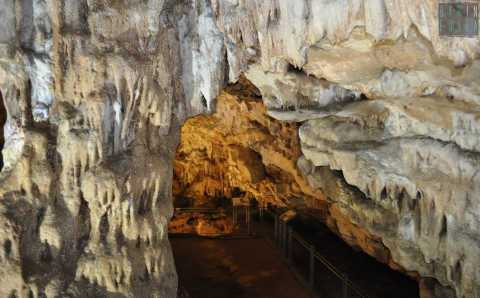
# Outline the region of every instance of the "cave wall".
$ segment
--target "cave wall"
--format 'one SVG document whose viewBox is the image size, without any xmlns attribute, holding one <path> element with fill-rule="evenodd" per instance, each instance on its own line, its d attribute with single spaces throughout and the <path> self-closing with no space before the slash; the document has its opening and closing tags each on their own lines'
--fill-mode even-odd
<svg viewBox="0 0 480 298">
<path fill-rule="evenodd" d="M 407 270 L 438 281 L 441 286 L 432 289 L 436 296 L 479 297 L 479 143 L 479 38 L 440 38 L 437 24 L 438 0 L 345 0 L 341 1 L 237 0 L 147 0 L 143 1 L 79 0 L 0 0 L 0 88 L 8 115 L 5 127 L 4 168 L 0 174 L 1 267 L 0 296 L 143 297 L 175 297 L 176 277 L 166 233 L 167 224 L 172 212 L 171 199 L 172 165 L 180 128 L 187 117 L 215 110 L 215 99 L 227 82 L 236 82 L 242 73 L 260 90 L 270 117 L 301 123 L 299 133 L 302 153 L 297 166 L 315 190 L 322 188 L 325 195 L 336 203 L 337 214 L 377 238 L 389 249 L 392 260 Z M 343 178 L 331 180 L 325 167 L 343 172 Z"/>
<path fill-rule="evenodd" d="M 314 201 L 325 202 L 322 192 L 313 190 L 297 169 L 296 161 L 301 155 L 300 141 L 298 137 L 298 124 L 294 122 L 279 121 L 267 115 L 266 109 L 259 92 L 248 80 L 242 77 L 237 84 L 226 87 L 216 99 L 216 111 L 208 115 L 201 115 L 188 119 L 181 128 L 181 139 L 174 162 L 174 173 L 173 194 L 180 204 L 190 203 L 196 206 L 222 205 L 222 198 L 242 197 L 257 200 L 264 204 L 270 203 L 279 206 L 291 205 L 295 200 L 297 206 L 308 204 L 315 205 Z"/>
<path fill-rule="evenodd" d="M 167 233 L 167 226 L 173 210 L 171 201 L 172 161 L 178 141 L 180 126 L 187 117 L 208 111 L 211 100 L 224 83 L 224 63 L 203 59 L 204 45 L 197 42 L 216 38 L 215 32 L 201 30 L 197 25 L 210 12 L 204 1 L 125 1 L 83 0 L 50 1 L 28 0 L 24 1 L 2 0 L 0 4 L 0 86 L 8 115 L 5 127 L 4 168 L 0 175 L 0 297 L 176 297 L 177 279 Z"/>
<path fill-rule="evenodd" d="M 270 115 L 276 119 L 301 122 L 299 133 L 303 155 L 298 162 L 299 167 L 312 186 L 322 188 L 329 198 L 338 202 L 338 212 L 382 241 L 389 250 L 393 260 L 407 270 L 438 280 L 441 290 L 436 290 L 436 296 L 479 297 L 480 293 L 479 282 L 479 173 L 479 66 L 478 55 L 480 48 L 479 38 L 446 38 L 438 36 L 438 1 L 338 1 L 334 2 L 310 1 L 250 1 L 242 2 L 212 1 L 217 24 L 225 35 L 231 80 L 235 81 L 243 71 L 249 80 L 260 89 Z M 324 167 L 341 171 L 344 178 L 329 184 Z M 354 187 L 355 193 L 343 192 L 345 187 Z"/>
<path fill-rule="evenodd" d="M 181 128 L 181 138 L 174 162 L 173 191 L 174 204 L 178 207 L 201 207 L 225 209 L 231 206 L 231 198 L 247 198 L 262 206 L 291 208 L 314 217 L 324 223 L 340 237 L 352 246 L 362 250 L 378 260 L 415 278 L 419 277 L 416 272 L 409 272 L 394 262 L 380 238 L 373 235 L 366 229 L 357 225 L 341 212 L 341 206 L 361 196 L 361 192 L 345 183 L 344 178 L 327 167 L 323 167 L 322 185 L 309 180 L 302 173 L 303 168 L 297 167 L 297 163 L 302 157 L 298 123 L 278 120 L 269 116 L 261 98 L 259 90 L 241 75 L 238 82 L 225 88 L 216 99 L 216 111 L 208 115 L 200 115 L 187 120 Z M 232 219 L 225 214 L 214 216 L 194 212 L 190 213 L 179 213 L 172 218 L 169 229 L 171 233 L 219 234 L 227 234 L 232 232 L 227 223 Z M 342 198 L 338 194 L 346 194 Z"/>
</svg>

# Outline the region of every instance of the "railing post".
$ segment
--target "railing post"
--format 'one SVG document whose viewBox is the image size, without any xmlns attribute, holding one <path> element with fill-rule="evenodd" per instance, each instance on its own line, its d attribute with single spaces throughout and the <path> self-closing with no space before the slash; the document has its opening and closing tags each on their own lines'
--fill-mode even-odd
<svg viewBox="0 0 480 298">
<path fill-rule="evenodd" d="M 287 260 L 288 262 L 290 247 L 290 243 L 289 232 L 291 228 L 286 222 L 285 224 L 285 228 L 286 226 L 285 233 L 285 257 Z"/>
<path fill-rule="evenodd" d="M 233 224 L 235 227 L 236 223 L 236 208 L 237 207 L 233 206 L 232 213 L 232 218 Z"/>
<path fill-rule="evenodd" d="M 249 211 L 247 206 L 245 206 L 243 207 L 245 214 L 245 222 L 248 226 L 248 221 L 249 217 L 248 212 Z"/>
<path fill-rule="evenodd" d="M 283 222 L 279 216 L 278 222 L 279 220 L 279 241 L 278 246 L 279 246 L 281 253 L 283 249 Z"/>
<path fill-rule="evenodd" d="M 274 216 L 274 241 L 277 245 L 278 243 L 278 218 L 275 214 Z"/>
<path fill-rule="evenodd" d="M 294 262 L 292 260 L 293 251 L 292 253 L 293 248 L 292 243 L 292 227 L 288 227 L 288 250 L 287 261 L 290 263 Z"/>
<path fill-rule="evenodd" d="M 279 216 L 277 217 L 278 227 L 277 235 L 278 239 L 277 245 L 281 250 L 282 236 L 282 231 L 281 233 L 282 227 L 282 222 Z"/>
<path fill-rule="evenodd" d="M 247 208 L 247 214 L 248 230 L 248 235 L 251 235 L 251 219 L 250 206 L 245 207 Z"/>
<path fill-rule="evenodd" d="M 310 254 L 310 260 L 309 265 L 310 263 L 309 278 L 309 285 L 312 290 L 314 290 L 315 276 L 315 247 L 312 245 L 311 245 L 309 250 Z"/>
<path fill-rule="evenodd" d="M 343 283 L 343 298 L 347 298 L 348 296 L 348 278 L 345 274 L 344 276 Z"/>
<path fill-rule="evenodd" d="M 282 232 L 283 227 L 283 223 L 280 217 L 279 216 L 278 222 L 279 222 L 278 226 L 279 224 L 279 232 L 278 230 L 279 236 L 279 240 L 278 245 L 280 249 L 280 252 L 282 252 L 283 246 L 283 230 Z"/>
</svg>

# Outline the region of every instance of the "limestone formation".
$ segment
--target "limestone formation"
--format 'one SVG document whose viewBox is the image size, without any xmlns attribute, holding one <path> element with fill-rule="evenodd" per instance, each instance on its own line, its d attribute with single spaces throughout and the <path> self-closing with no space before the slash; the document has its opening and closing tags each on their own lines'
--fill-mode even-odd
<svg viewBox="0 0 480 298">
<path fill-rule="evenodd" d="M 0 284 L 0 297 L 176 297 L 177 279 L 167 234 L 168 222 L 172 214 L 171 192 L 172 164 L 181 124 L 187 116 L 205 112 L 223 83 L 224 65 L 208 59 L 204 53 L 208 39 L 222 36 L 198 24 L 209 23 L 215 29 L 207 4 L 157 0 L 141 1 L 106 1 L 100 0 L 42 1 L 34 0 L 20 1 L 0 0 L 0 91 L 8 114 L 5 126 L 4 167 L 0 175 L 0 239 L 2 246 Z"/>
<path fill-rule="evenodd" d="M 229 113 L 211 122 L 211 134 L 219 134 L 228 123 L 239 132 L 245 131 L 249 144 L 221 139 L 230 145 L 226 151 L 211 147 L 195 158 L 200 163 L 229 159 L 229 170 L 239 171 L 246 180 L 213 179 L 206 188 L 214 192 L 225 189 L 217 183 L 228 182 L 228 186 L 249 185 L 248 191 L 254 196 L 283 204 L 309 206 L 297 193 L 329 203 L 327 221 L 343 235 L 355 235 L 354 243 L 384 261 L 421 278 L 422 295 L 467 298 L 480 296 L 480 170 L 480 84 L 479 38 L 450 38 L 438 36 L 438 0 L 340 0 L 336 1 L 280 0 L 45 0 L 0 0 L 0 95 L 7 113 L 2 154 L 4 164 L 0 177 L 0 297 L 176 297 L 176 276 L 167 236 L 167 226 L 173 210 L 171 201 L 173 161 L 181 127 L 187 117 L 216 111 L 215 99 L 228 82 L 235 83 L 244 74 L 260 91 L 269 115 L 279 120 L 299 123 L 280 124 L 262 116 L 232 121 L 237 114 L 262 112 L 260 103 L 235 103 Z M 288 145 L 297 127 L 302 153 Z M 289 173 L 285 182 L 264 178 L 280 166 L 279 177 Z M 183 173 L 186 183 L 193 183 L 194 174 Z M 271 186 L 287 188 L 285 192 L 265 189 Z M 278 141 L 254 147 L 269 138 Z M 210 133 L 202 127 L 198 135 Z M 372 247 L 383 247 L 377 254 Z"/>
<path fill-rule="evenodd" d="M 353 204 L 354 200 L 362 194 L 348 186 L 343 179 L 324 167 L 320 186 L 316 180 L 309 179 L 301 174 L 305 169 L 305 158 L 301 156 L 301 150 L 298 133 L 299 126 L 294 122 L 279 121 L 267 115 L 267 111 L 259 96 L 259 91 L 241 76 L 239 83 L 229 86 L 217 97 L 216 112 L 207 116 L 202 115 L 189 119 L 182 127 L 181 138 L 174 164 L 173 196 L 176 207 L 213 208 L 228 211 L 232 203 L 230 198 L 239 197 L 256 201 L 258 205 L 293 208 L 314 216 L 325 223 L 330 229 L 352 246 L 360 249 L 382 262 L 415 278 L 420 278 L 416 272 L 407 270 L 394 261 L 381 239 L 355 223 L 342 212 L 342 203 Z M 171 221 L 170 228 L 171 233 L 189 233 L 212 236 L 229 234 L 233 230 L 224 228 L 230 219 L 225 213 L 217 217 L 197 212 L 189 213 L 180 210 Z"/>
<path fill-rule="evenodd" d="M 185 204 L 196 207 L 210 207 L 221 206 L 225 199 L 236 197 L 243 197 L 256 200 L 264 204 L 270 203 L 279 206 L 291 205 L 294 199 L 298 207 L 307 204 L 313 205 L 312 201 L 325 201 L 321 192 L 312 190 L 297 168 L 296 161 L 301 154 L 296 123 L 281 122 L 269 117 L 256 89 L 246 79 L 241 79 L 240 83 L 226 88 L 216 100 L 216 112 L 208 116 L 202 115 L 188 120 L 181 129 L 181 140 L 174 163 L 174 176 L 173 193 L 179 205 Z"/>
<path fill-rule="evenodd" d="M 278 119 L 302 122 L 299 132 L 303 156 L 299 161 L 299 167 L 312 186 L 321 188 L 331 201 L 337 202 L 338 214 L 377 237 L 388 248 L 393 261 L 408 271 L 437 280 L 443 293 L 448 296 L 467 297 L 480 297 L 479 234 L 479 147 L 479 59 L 479 38 L 447 38 L 438 36 L 438 1 L 418 1 L 252 1 L 240 2 L 214 1 L 217 23 L 226 38 L 229 61 L 248 61 L 235 69 L 246 72 L 247 78 L 261 90 L 270 115 Z M 342 174 L 332 186 L 322 167 L 339 170 Z M 329 188 L 339 183 L 345 185 L 333 192 Z M 254 58 L 247 56 L 253 52 L 258 53 Z M 341 188 L 354 188 L 346 193 Z"/>
<path fill-rule="evenodd" d="M 231 216 L 223 210 L 214 213 L 194 212 L 187 212 L 176 214 L 173 216 L 169 224 L 169 233 L 172 235 L 196 235 L 210 237 L 218 237 L 232 234 L 234 229 Z"/>
</svg>

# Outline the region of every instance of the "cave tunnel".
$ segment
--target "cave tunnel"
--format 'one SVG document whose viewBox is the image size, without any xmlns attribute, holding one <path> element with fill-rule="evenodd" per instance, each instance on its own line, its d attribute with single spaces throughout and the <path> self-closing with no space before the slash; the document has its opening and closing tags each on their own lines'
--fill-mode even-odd
<svg viewBox="0 0 480 298">
<path fill-rule="evenodd" d="M 7 114 L 3 99 L 2 93 L 0 90 L 0 172 L 3 168 L 4 164 L 3 155 L 2 151 L 4 146 L 5 141 L 4 130 L 4 126 L 6 122 L 7 118 Z"/>
<path fill-rule="evenodd" d="M 390 260 L 389 252 L 379 240 L 369 239 L 375 258 L 364 252 L 356 242 L 340 237 L 339 229 L 330 223 L 334 221 L 340 225 L 342 221 L 331 214 L 327 200 L 304 193 L 306 187 L 294 171 L 297 160 L 301 154 L 298 132 L 299 124 L 279 121 L 267 116 L 263 102 L 258 100 L 259 91 L 245 78 L 241 78 L 239 83 L 227 87 L 217 99 L 216 112 L 210 115 L 202 115 L 189 119 L 182 128 L 181 139 L 174 163 L 173 193 L 175 212 L 169 227 L 169 232 L 179 278 L 179 297 L 313 297 L 370 297 L 375 298 L 394 297 L 419 297 L 419 288 L 415 279 L 386 265 Z M 334 176 L 344 180 L 342 175 L 332 171 Z"/>
</svg>

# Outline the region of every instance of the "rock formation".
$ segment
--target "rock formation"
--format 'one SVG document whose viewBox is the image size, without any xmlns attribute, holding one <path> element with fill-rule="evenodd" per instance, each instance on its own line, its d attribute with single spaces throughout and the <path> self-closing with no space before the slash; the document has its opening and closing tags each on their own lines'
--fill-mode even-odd
<svg viewBox="0 0 480 298">
<path fill-rule="evenodd" d="M 393 261 L 408 271 L 436 279 L 445 296 L 479 297 L 479 199 L 479 157 L 478 153 L 479 127 L 479 42 L 478 38 L 443 38 L 438 35 L 437 1 L 341 1 L 333 2 L 313 1 L 272 1 L 236 3 L 217 1 L 213 3 L 219 28 L 226 35 L 228 61 L 241 61 L 236 68 L 231 66 L 230 80 L 235 80 L 238 73 L 244 71 L 248 79 L 260 89 L 270 115 L 278 119 L 302 122 L 299 132 L 303 155 L 297 164 L 313 187 L 321 188 L 330 199 L 338 202 L 338 212 L 379 239 L 389 250 Z M 329 178 L 323 167 L 341 171 L 340 179 L 329 185 Z"/>
<path fill-rule="evenodd" d="M 232 234 L 234 230 L 232 219 L 230 215 L 223 210 L 222 210 L 217 213 L 195 212 L 195 211 L 176 214 L 172 217 L 168 227 L 170 235 L 196 235 L 210 237 L 218 237 Z"/>
<path fill-rule="evenodd" d="M 172 213 L 171 194 L 172 164 L 180 126 L 186 117 L 206 111 L 202 103 L 202 93 L 207 98 L 224 84 L 218 73 L 225 67 L 221 63 L 209 64 L 200 57 L 206 49 L 195 42 L 199 40 L 207 41 L 211 33 L 197 26 L 207 10 L 204 3 L 180 3 L 160 0 L 134 1 L 74 0 L 70 1 L 2 0 L 0 4 L 0 88 L 8 115 L 5 127 L 4 166 L 0 178 L 0 242 L 2 246 L 0 284 L 0 297 L 175 297 L 177 289 L 176 274 L 167 234 L 167 225 Z"/>
<path fill-rule="evenodd" d="M 4 128 L 3 167 L 0 177 L 0 235 L 1 251 L 0 297 L 176 297 L 176 276 L 167 237 L 167 225 L 172 213 L 172 164 L 182 122 L 190 116 L 215 111 L 215 99 L 227 82 L 237 82 L 243 73 L 260 91 L 269 115 L 281 121 L 298 122 L 301 153 L 289 148 L 281 136 L 296 128 L 296 124 L 276 124 L 269 132 L 250 140 L 256 142 L 269 135 L 278 136 L 279 142 L 252 150 L 253 146 L 234 144 L 220 154 L 212 147 L 204 155 L 238 160 L 236 170 L 247 172 L 251 191 L 259 189 L 258 197 L 267 193 L 258 184 L 285 186 L 288 194 L 312 192 L 312 196 L 330 202 L 329 217 L 347 227 L 354 227 L 387 248 L 391 262 L 422 277 L 423 295 L 466 298 L 480 296 L 480 188 L 479 127 L 480 81 L 479 38 L 447 38 L 438 36 L 438 0 L 343 0 L 339 1 L 275 0 L 64 0 L 0 0 L 0 92 L 8 115 Z M 273 169 L 253 165 L 260 160 L 269 166 L 260 150 L 285 150 L 287 173 L 297 173 L 293 160 L 304 177 L 289 175 L 287 182 L 261 182 Z M 239 107 L 261 109 L 258 104 L 248 103 Z M 288 203 L 289 198 L 279 195 L 279 202 Z M 211 191 L 221 189 L 212 181 Z"/>
<path fill-rule="evenodd" d="M 325 201 L 320 191 L 313 191 L 297 169 L 296 162 L 301 155 L 300 145 L 297 131 L 299 126 L 294 122 L 282 122 L 269 117 L 257 89 L 243 77 L 238 84 L 227 87 L 216 99 L 216 112 L 209 115 L 202 115 L 189 119 L 181 128 L 181 140 L 174 163 L 174 174 L 173 193 L 177 200 L 178 204 L 182 204 L 182 200 L 189 199 L 191 205 L 204 207 L 222 205 L 222 198 L 245 197 L 257 200 L 265 204 L 270 203 L 280 206 L 291 205 L 295 199 L 297 207 L 314 199 Z"/>
<path fill-rule="evenodd" d="M 267 111 L 259 96 L 259 92 L 246 78 L 240 77 L 239 82 L 226 88 L 216 99 L 216 112 L 209 115 L 201 115 L 190 119 L 182 126 L 180 142 L 174 164 L 173 196 L 177 207 L 196 207 L 219 208 L 231 207 L 231 197 L 240 197 L 255 200 L 258 204 L 299 209 L 320 219 L 348 243 L 363 250 L 372 256 L 396 269 L 406 271 L 391 259 L 389 252 L 380 240 L 365 229 L 352 223 L 339 209 L 343 200 L 350 200 L 361 194 L 349 189 L 347 184 L 330 171 L 322 179 L 324 192 L 312 181 L 311 186 L 296 164 L 301 156 L 301 150 L 298 133 L 299 124 L 293 122 L 279 121 L 267 115 Z M 211 227 L 220 226 L 215 231 L 219 234 L 232 232 L 224 227 L 224 220 L 230 220 L 225 216 L 218 218 L 209 218 L 198 213 L 181 213 L 173 218 L 170 227 L 171 232 L 206 234 L 198 228 L 200 223 Z M 345 193 L 351 195 L 342 199 L 337 199 L 339 193 Z M 416 277 L 415 272 L 406 272 Z M 325 194 L 336 198 L 331 200 Z"/>
</svg>

